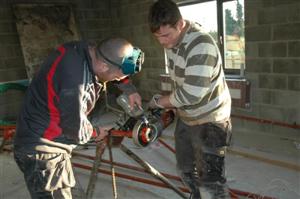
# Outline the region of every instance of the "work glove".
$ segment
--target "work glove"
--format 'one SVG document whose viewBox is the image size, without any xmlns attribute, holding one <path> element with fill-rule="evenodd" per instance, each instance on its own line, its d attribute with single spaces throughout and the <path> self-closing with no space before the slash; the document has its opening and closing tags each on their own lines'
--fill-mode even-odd
<svg viewBox="0 0 300 199">
<path fill-rule="evenodd" d="M 158 104 L 158 100 L 163 96 L 159 94 L 154 94 L 152 98 L 148 104 L 148 109 L 158 109 L 156 108 L 164 109 L 164 108 L 163 106 Z"/>
</svg>

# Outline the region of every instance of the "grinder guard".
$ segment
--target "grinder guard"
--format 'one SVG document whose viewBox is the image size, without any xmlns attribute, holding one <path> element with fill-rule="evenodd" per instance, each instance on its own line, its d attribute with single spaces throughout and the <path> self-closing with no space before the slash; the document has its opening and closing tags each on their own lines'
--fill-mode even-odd
<svg viewBox="0 0 300 199">
<path fill-rule="evenodd" d="M 149 120 L 149 123 L 147 124 L 142 120 L 138 120 L 135 125 L 132 132 L 132 137 L 133 141 L 137 146 L 144 147 L 148 146 L 151 142 L 152 143 L 160 136 L 163 129 L 163 125 L 161 121 L 157 120 Z"/>
<path fill-rule="evenodd" d="M 155 109 L 157 110 L 152 110 L 147 116 L 147 123 L 142 119 L 137 120 L 137 121 L 134 126 L 132 132 L 132 137 L 134 144 L 135 144 L 140 147 L 146 147 L 157 140 L 161 135 L 163 130 L 174 120 L 174 115 L 173 111 L 166 111 L 159 109 Z"/>
<path fill-rule="evenodd" d="M 146 147 L 157 140 L 161 136 L 162 132 L 167 126 L 173 122 L 174 118 L 174 114 L 172 110 L 167 111 L 160 109 L 155 109 L 153 110 L 144 112 L 144 114 L 138 117 L 129 117 L 123 124 L 117 123 L 119 127 L 118 129 L 110 129 L 110 133 L 112 137 L 112 146 L 119 146 L 125 137 L 132 138 L 135 145 L 139 147 Z"/>
</svg>

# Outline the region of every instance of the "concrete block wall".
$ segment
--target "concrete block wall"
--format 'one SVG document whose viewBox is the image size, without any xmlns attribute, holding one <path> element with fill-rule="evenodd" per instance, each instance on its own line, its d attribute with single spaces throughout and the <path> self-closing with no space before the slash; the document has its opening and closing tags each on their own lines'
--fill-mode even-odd
<svg viewBox="0 0 300 199">
<path fill-rule="evenodd" d="M 246 78 L 251 81 L 251 108 L 247 110 L 234 108 L 232 114 L 242 115 L 289 124 L 300 124 L 300 38 L 300 1 L 296 0 L 253 0 L 249 1 L 245 0 L 245 29 L 246 51 Z M 237 119 L 233 117 L 234 121 L 234 134 L 236 132 L 237 142 L 245 146 L 257 148 L 263 151 L 274 152 L 284 155 L 288 155 L 300 157 L 297 147 L 300 142 L 300 130 L 269 124 L 265 124 Z"/>
<path fill-rule="evenodd" d="M 151 35 L 148 30 L 147 20 L 148 8 L 152 2 L 151 0 L 135 1 L 124 0 L 120 1 L 116 0 L 107 0 L 103 1 L 91 0 L 78 0 L 74 1 L 68 0 L 63 0 L 58 2 L 72 4 L 78 28 L 83 39 L 88 40 L 99 40 L 111 36 L 121 36 L 127 39 L 137 46 L 141 48 L 145 51 L 147 57 L 145 61 L 144 67 L 142 72 L 134 77 L 134 82 L 137 86 L 140 93 L 145 99 L 149 99 L 153 93 L 158 93 L 160 88 L 159 75 L 161 73 L 156 70 L 163 72 L 164 57 L 161 57 L 163 50 L 158 45 Z M 27 1 L 17 0 L 0 0 L 0 55 L 0 82 L 14 81 L 27 78 L 22 52 L 13 14 L 11 5 L 15 3 L 58 3 L 54 0 L 44 0 L 40 1 L 36 0 Z M 5 93 L 0 95 L 0 119 L 8 118 L 15 119 L 22 99 L 22 93 L 17 92 L 15 95 Z"/>
<path fill-rule="evenodd" d="M 13 80 L 26 79 L 27 77 L 20 44 L 16 28 L 14 21 L 10 4 L 6 1 L 1 0 L 0 3 L 1 4 L 0 9 L 0 82 L 13 81 Z M 19 91 L 9 91 L 3 94 L 0 93 L 0 119 L 8 119 L 13 120 L 16 114 L 14 113 L 18 112 L 19 105 L 22 101 L 23 93 Z"/>
<path fill-rule="evenodd" d="M 53 0 L 33 0 L 29 1 L 15 0 L 0 0 L 0 83 L 24 79 L 27 79 L 23 56 L 19 39 L 12 10 L 12 4 L 17 3 L 64 3 L 73 5 L 75 16 L 79 31 L 83 39 L 88 40 L 100 40 L 110 35 L 111 30 L 110 13 L 110 9 L 109 1 L 85 0 L 78 0 L 74 1 L 68 0 L 57 1 Z M 0 119 L 8 119 L 13 120 L 16 118 L 23 96 L 23 92 L 11 90 L 0 95 Z"/>
<path fill-rule="evenodd" d="M 164 57 L 163 50 L 158 43 L 154 38 L 150 32 L 147 21 L 149 7 L 153 2 L 153 0 L 141 0 L 137 1 L 133 0 L 112 0 L 112 14 L 113 34 L 119 35 L 127 39 L 137 46 L 141 48 L 145 53 L 145 61 L 143 65 L 143 70 L 138 74 L 133 77 L 134 82 L 137 87 L 139 92 L 145 100 L 151 99 L 153 93 L 160 93 L 160 83 L 159 74 L 164 73 Z"/>
</svg>

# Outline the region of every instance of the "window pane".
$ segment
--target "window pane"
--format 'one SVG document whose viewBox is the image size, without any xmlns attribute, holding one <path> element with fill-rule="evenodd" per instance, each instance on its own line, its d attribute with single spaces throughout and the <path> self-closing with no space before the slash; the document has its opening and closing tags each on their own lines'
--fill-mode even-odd
<svg viewBox="0 0 300 199">
<path fill-rule="evenodd" d="M 217 8 L 216 1 L 211 1 L 209 2 L 202 3 L 192 4 L 194 5 L 180 6 L 179 8 L 183 18 L 192 21 L 197 22 L 202 25 L 205 30 L 206 31 L 210 33 L 217 42 Z"/>
<path fill-rule="evenodd" d="M 224 43 L 225 65 L 225 69 L 237 69 L 243 72 L 245 65 L 245 50 L 244 27 L 244 0 L 234 0 L 236 1 L 231 1 L 223 3 L 224 27 L 224 36 L 225 34 Z"/>
</svg>

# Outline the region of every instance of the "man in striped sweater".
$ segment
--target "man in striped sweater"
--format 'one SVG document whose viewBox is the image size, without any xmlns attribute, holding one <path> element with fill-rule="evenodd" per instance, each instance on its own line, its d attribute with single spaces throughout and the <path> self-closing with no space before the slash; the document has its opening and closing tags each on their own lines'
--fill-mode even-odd
<svg viewBox="0 0 300 199">
<path fill-rule="evenodd" d="M 191 194 L 190 198 L 195 199 L 201 198 L 198 186 L 204 187 L 213 199 L 229 198 L 229 194 L 226 185 L 225 170 L 224 165 L 225 149 L 229 144 L 231 132 L 230 111 L 231 113 L 231 97 L 225 79 L 220 52 L 212 37 L 203 31 L 200 25 L 183 19 L 176 4 L 170 0 L 158 0 L 151 6 L 148 19 L 151 31 L 160 44 L 165 48 L 167 54 L 168 66 L 173 84 L 171 95 L 154 95 L 149 104 L 149 108 L 175 108 L 179 119 L 178 120 L 175 131 L 175 139 L 177 166 L 181 176 L 186 185 L 191 189 Z"/>
</svg>

